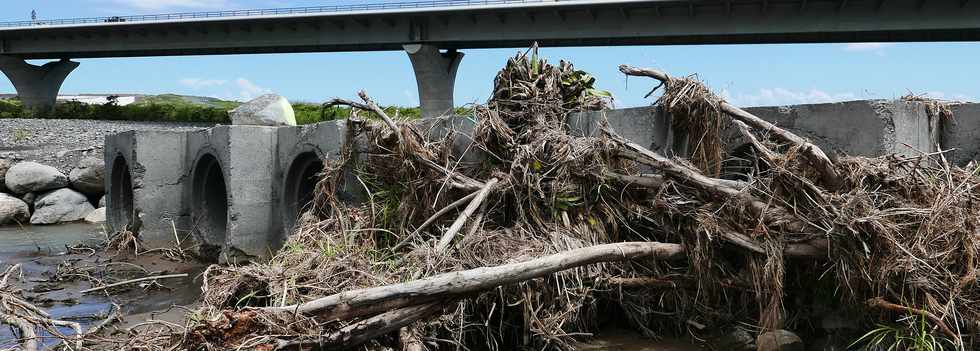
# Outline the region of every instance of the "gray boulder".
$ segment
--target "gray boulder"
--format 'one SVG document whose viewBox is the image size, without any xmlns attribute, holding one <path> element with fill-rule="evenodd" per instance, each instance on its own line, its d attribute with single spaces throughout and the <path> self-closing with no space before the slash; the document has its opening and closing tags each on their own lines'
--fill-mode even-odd
<svg viewBox="0 0 980 351">
<path fill-rule="evenodd" d="M 757 341 L 757 351 L 804 351 L 805 349 L 802 340 L 795 334 L 786 330 L 779 329 L 766 332 L 758 336 Z"/>
<path fill-rule="evenodd" d="M 98 202 L 98 207 L 102 208 L 105 207 L 106 207 L 106 196 L 101 196 Z"/>
<path fill-rule="evenodd" d="M 57 169 L 53 167 L 33 162 L 18 162 L 8 169 L 5 175 L 5 183 L 7 188 L 12 192 L 16 194 L 24 194 L 30 192 L 35 192 L 62 188 L 68 186 L 68 178 Z"/>
<path fill-rule="evenodd" d="M 234 109 L 229 112 L 233 125 L 283 126 L 296 126 L 295 115 L 292 106 L 284 97 L 274 94 L 266 94 L 250 101 Z"/>
<path fill-rule="evenodd" d="M 79 162 L 78 166 L 69 173 L 69 179 L 73 188 L 88 195 L 97 196 L 105 193 L 105 168 L 104 161 L 100 159 L 92 157 L 86 157 Z"/>
<path fill-rule="evenodd" d="M 4 193 L 0 193 L 0 225 L 7 224 L 16 224 L 27 223 L 30 219 L 30 213 L 28 205 L 19 199 Z"/>
<path fill-rule="evenodd" d="M 64 222 L 70 222 L 82 220 L 95 209 L 89 202 L 85 195 L 70 189 L 64 188 L 42 194 L 35 200 L 35 211 L 31 219 L 31 224 L 52 224 Z"/>
<path fill-rule="evenodd" d="M 5 175 L 7 171 L 11 166 L 12 162 L 6 159 L 0 159 L 0 192 L 4 192 L 8 191 L 5 184 Z"/>
<path fill-rule="evenodd" d="M 34 203 L 37 197 L 37 193 L 31 192 L 20 196 L 22 197 L 19 198 L 28 205 L 31 209 L 31 211 L 33 211 L 34 205 Z"/>
<path fill-rule="evenodd" d="M 101 207 L 96 209 L 87 215 L 84 219 L 87 223 L 101 224 L 106 222 L 106 207 Z"/>
</svg>

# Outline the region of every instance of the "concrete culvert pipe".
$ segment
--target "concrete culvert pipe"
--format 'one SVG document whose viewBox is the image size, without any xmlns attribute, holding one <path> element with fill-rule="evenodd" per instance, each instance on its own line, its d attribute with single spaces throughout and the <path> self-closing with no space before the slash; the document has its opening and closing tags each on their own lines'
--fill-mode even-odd
<svg viewBox="0 0 980 351">
<path fill-rule="evenodd" d="M 217 255 L 225 242 L 227 227 L 228 201 L 227 191 L 224 173 L 218 160 L 212 154 L 205 154 L 197 162 L 193 171 L 193 181 L 192 208 L 194 231 L 206 247 L 201 251 L 207 257 L 217 260 Z"/>
<path fill-rule="evenodd" d="M 119 155 L 114 160 L 111 166 L 109 194 L 107 205 L 108 207 L 109 223 L 113 230 L 117 231 L 126 230 L 129 225 L 135 222 L 136 216 L 134 206 L 133 183 L 129 165 L 123 156 Z"/>
<path fill-rule="evenodd" d="M 323 170 L 323 164 L 319 157 L 313 152 L 304 152 L 297 156 L 290 165 L 284 181 L 283 212 L 284 218 L 283 225 L 286 233 L 292 233 L 299 217 L 309 206 L 313 199 L 315 186 L 319 179 L 318 176 Z"/>
</svg>

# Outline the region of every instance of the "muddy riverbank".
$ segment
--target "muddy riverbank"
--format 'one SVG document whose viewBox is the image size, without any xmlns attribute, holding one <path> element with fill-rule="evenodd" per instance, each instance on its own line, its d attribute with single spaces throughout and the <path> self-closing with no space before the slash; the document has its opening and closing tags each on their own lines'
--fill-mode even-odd
<svg viewBox="0 0 980 351">
<path fill-rule="evenodd" d="M 192 261 L 179 262 L 168 260 L 157 254 L 146 254 L 136 257 L 125 251 L 116 255 L 91 249 L 106 238 L 101 226 L 80 223 L 52 226 L 0 226 L 0 266 L 20 265 L 22 272 L 13 285 L 24 292 L 24 299 L 49 313 L 53 319 L 76 321 L 85 329 L 105 319 L 116 304 L 120 307 L 124 322 L 116 326 L 132 325 L 144 321 L 156 312 L 193 304 L 200 294 L 199 274 L 204 267 Z M 188 274 L 186 278 L 162 280 L 157 284 L 133 284 L 123 288 L 85 294 L 81 291 L 125 278 L 180 273 Z M 18 346 L 18 337 L 8 328 L 0 328 L 0 350 Z M 56 345 L 58 340 L 46 337 L 44 345 Z M 70 333 L 68 328 L 61 332 Z"/>
<path fill-rule="evenodd" d="M 188 308 L 193 308 L 200 295 L 200 274 L 205 266 L 192 261 L 176 262 L 157 254 L 144 254 L 137 257 L 124 252 L 114 257 L 110 253 L 94 251 L 85 248 L 94 246 L 106 240 L 102 226 L 82 223 L 72 223 L 53 226 L 0 226 L 0 266 L 20 264 L 24 273 L 15 285 L 24 291 L 25 299 L 50 313 L 52 318 L 78 322 L 85 329 L 104 320 L 116 304 L 121 308 L 122 321 L 112 325 L 110 330 L 122 331 L 148 321 L 164 321 L 182 324 Z M 690 343 L 676 340 L 656 341 L 648 339 L 626 329 L 611 327 L 583 345 L 581 349 L 591 351 L 694 351 L 703 349 Z M 106 272 L 95 267 L 114 267 L 113 274 L 135 276 L 186 273 L 186 278 L 159 281 L 161 285 L 145 286 L 134 285 L 127 289 L 87 294 L 81 291 L 97 286 L 99 282 L 83 277 L 73 277 L 68 274 L 86 271 L 97 278 Z M 19 344 L 18 336 L 8 328 L 0 328 L 0 349 L 16 349 Z M 61 342 L 47 334 L 40 334 L 47 337 L 42 344 L 51 347 Z M 62 329 L 63 333 L 70 333 L 70 329 Z"/>
</svg>

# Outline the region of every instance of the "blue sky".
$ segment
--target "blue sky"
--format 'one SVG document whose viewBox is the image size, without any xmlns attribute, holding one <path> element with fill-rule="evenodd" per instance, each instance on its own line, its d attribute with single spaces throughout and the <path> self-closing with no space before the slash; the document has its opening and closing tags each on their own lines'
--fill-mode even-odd
<svg viewBox="0 0 980 351">
<path fill-rule="evenodd" d="M 615 68 L 622 63 L 663 69 L 674 75 L 698 73 L 714 90 L 736 105 L 747 106 L 793 104 L 875 98 L 895 98 L 910 92 L 939 98 L 975 101 L 980 97 L 980 66 L 976 62 L 980 49 L 977 43 L 864 43 L 858 44 L 659 46 L 569 48 L 542 48 L 542 54 L 552 62 L 565 59 L 597 76 L 599 87 L 613 92 L 618 106 L 637 106 L 650 103 L 642 97 L 652 85 L 649 81 L 636 78 L 626 79 Z M 418 95 L 409 60 L 403 52 L 372 52 L 368 53 L 333 53 L 90 59 L 77 60 L 83 63 L 65 82 L 61 93 L 173 93 L 245 100 L 267 92 L 276 92 L 294 101 L 320 102 L 333 97 L 354 97 L 357 90 L 364 89 L 382 104 L 418 105 Z M 27 20 L 32 9 L 36 9 L 40 19 L 234 9 L 305 6 L 381 1 L 342 0 L 338 1 L 287 0 L 275 1 L 233 0 L 1 0 L 0 21 Z M 456 81 L 456 103 L 483 102 L 489 95 L 494 74 L 518 48 L 485 50 L 466 50 Z M 5 78 L 0 78 L 0 92 L 14 92 L 13 88 Z"/>
</svg>

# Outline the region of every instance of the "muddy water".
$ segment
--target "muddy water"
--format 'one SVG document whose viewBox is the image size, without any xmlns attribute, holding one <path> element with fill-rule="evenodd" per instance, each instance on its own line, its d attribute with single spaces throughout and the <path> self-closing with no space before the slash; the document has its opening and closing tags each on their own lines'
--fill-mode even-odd
<svg viewBox="0 0 980 351">
<path fill-rule="evenodd" d="M 187 273 L 191 276 L 186 279 L 168 280 L 162 283 L 169 289 L 144 291 L 138 288 L 109 296 L 105 294 L 80 294 L 79 291 L 93 287 L 86 279 L 64 282 L 50 279 L 60 263 L 70 261 L 77 265 L 102 264 L 121 261 L 114 258 L 67 253 L 66 246 L 83 242 L 99 242 L 105 238 L 101 226 L 86 224 L 68 224 L 53 226 L 0 226 L 0 268 L 19 263 L 23 269 L 25 282 L 17 283 L 23 289 L 28 300 L 49 312 L 54 319 L 72 320 L 82 324 L 83 329 L 101 321 L 114 302 L 122 307 L 125 321 L 124 326 L 150 319 L 161 319 L 180 322 L 182 310 L 170 308 L 175 305 L 185 306 L 193 304 L 199 296 L 200 282 L 196 279 L 202 267 L 186 264 L 175 263 L 143 255 L 136 258 L 128 257 L 124 261 L 137 264 L 154 273 Z M 692 344 L 679 341 L 658 341 L 647 339 L 627 329 L 609 329 L 601 332 L 591 341 L 580 346 L 582 351 L 697 351 L 702 349 Z M 18 345 L 10 329 L 3 327 L 0 331 L 0 349 L 14 348 Z M 56 340 L 48 339 L 45 344 L 49 346 L 56 344 Z"/>
<path fill-rule="evenodd" d="M 139 287 L 109 296 L 105 293 L 83 294 L 79 292 L 94 286 L 85 279 L 66 281 L 57 281 L 52 278 L 59 264 L 66 262 L 79 266 L 86 266 L 112 264 L 123 260 L 103 255 L 92 255 L 88 253 L 68 253 L 67 246 L 83 242 L 97 243 L 105 238 L 101 226 L 78 223 L 52 226 L 0 226 L 0 268 L 15 264 L 21 264 L 24 278 L 14 284 L 23 290 L 26 299 L 51 314 L 52 318 L 79 322 L 84 329 L 102 320 L 115 302 L 121 307 L 123 315 L 135 315 L 167 309 L 174 305 L 191 305 L 199 295 L 199 282 L 194 280 L 201 268 L 191 264 L 171 262 L 145 255 L 135 258 L 126 258 L 125 262 L 136 264 L 152 274 L 188 273 L 189 277 L 185 279 L 173 279 L 161 282 L 166 287 L 145 291 Z M 0 350 L 16 346 L 15 337 L 9 328 L 0 328 Z M 56 341 L 48 338 L 44 344 L 53 345 Z M 70 329 L 61 331 L 70 334 Z M 137 277 L 146 274 L 141 272 Z"/>
</svg>

